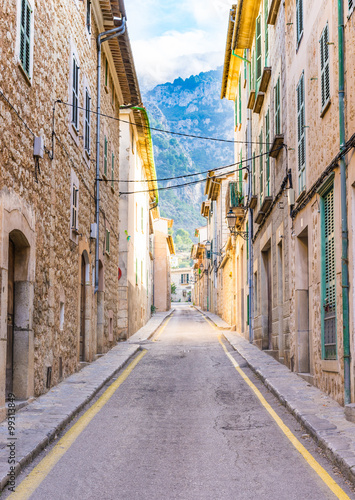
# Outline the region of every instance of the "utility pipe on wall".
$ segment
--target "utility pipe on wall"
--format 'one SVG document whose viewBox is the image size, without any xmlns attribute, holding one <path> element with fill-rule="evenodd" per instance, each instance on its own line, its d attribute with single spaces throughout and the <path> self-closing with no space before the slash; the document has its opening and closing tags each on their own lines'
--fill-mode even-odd
<svg viewBox="0 0 355 500">
<path fill-rule="evenodd" d="M 341 206 L 342 249 L 341 262 L 342 286 L 342 304 L 343 326 L 343 345 L 344 367 L 344 405 L 351 404 L 350 369 L 350 345 L 349 322 L 349 290 L 348 267 L 348 233 L 347 210 L 346 173 L 346 163 L 344 155 L 340 160 Z M 339 68 L 339 124 L 340 150 L 344 150 L 345 140 L 345 118 L 344 95 L 345 83 L 344 66 L 344 13 L 343 0 L 338 0 L 338 46 Z"/>
<path fill-rule="evenodd" d="M 126 19 L 123 17 L 120 26 L 99 34 L 97 38 L 98 59 L 97 60 L 97 107 L 96 111 L 97 115 L 96 140 L 96 200 L 95 211 L 96 231 L 95 254 L 95 284 L 94 293 L 98 292 L 99 280 L 99 224 L 100 202 L 99 190 L 100 178 L 100 121 L 101 89 L 100 85 L 101 77 L 101 46 L 103 43 L 121 35 L 125 32 Z"/>
</svg>

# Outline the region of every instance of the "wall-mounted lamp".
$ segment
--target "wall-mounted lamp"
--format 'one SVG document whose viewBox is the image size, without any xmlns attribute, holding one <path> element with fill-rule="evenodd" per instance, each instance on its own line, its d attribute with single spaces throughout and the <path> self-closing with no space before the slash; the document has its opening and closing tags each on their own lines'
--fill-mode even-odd
<svg viewBox="0 0 355 500">
<path fill-rule="evenodd" d="M 236 236 L 237 235 L 241 236 L 243 239 L 247 240 L 248 238 L 248 232 L 246 231 L 238 231 L 236 228 L 237 217 L 235 213 L 234 213 L 232 209 L 230 209 L 226 217 L 227 223 L 230 233 Z"/>
</svg>

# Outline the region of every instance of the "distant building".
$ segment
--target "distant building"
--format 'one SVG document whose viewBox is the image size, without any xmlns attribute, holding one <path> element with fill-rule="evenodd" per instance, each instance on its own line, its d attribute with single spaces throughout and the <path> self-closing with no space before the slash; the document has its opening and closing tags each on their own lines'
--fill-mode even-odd
<svg viewBox="0 0 355 500">
<path fill-rule="evenodd" d="M 172 302 L 191 302 L 192 298 L 193 274 L 193 268 L 179 268 L 177 269 L 171 269 L 171 283 L 175 285 L 175 291 L 171 297 Z"/>
<path fill-rule="evenodd" d="M 158 312 L 171 310 L 171 275 L 170 256 L 175 254 L 174 244 L 173 239 L 169 232 L 173 225 L 173 220 L 159 217 L 154 220 L 154 285 L 153 304 Z"/>
</svg>

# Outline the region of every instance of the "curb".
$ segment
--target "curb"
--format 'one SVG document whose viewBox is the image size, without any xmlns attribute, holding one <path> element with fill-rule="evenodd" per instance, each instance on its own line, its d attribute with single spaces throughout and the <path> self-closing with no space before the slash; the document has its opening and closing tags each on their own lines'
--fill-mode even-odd
<svg viewBox="0 0 355 500">
<path fill-rule="evenodd" d="M 348 479 L 355 484 L 355 425 L 351 422 L 347 421 L 344 414 L 344 409 L 328 396 L 317 388 L 312 386 L 292 372 L 288 368 L 261 351 L 255 346 L 233 332 L 223 331 L 209 315 L 199 311 L 216 325 L 232 348 L 242 357 L 250 369 L 255 373 L 265 386 L 296 419 L 308 432 L 325 452 L 328 458 L 335 463 Z M 285 377 L 292 378 L 292 382 L 299 387 L 293 389 L 289 398 L 277 385 L 277 381 L 271 380 L 276 371 L 284 372 Z M 257 368 L 258 360 L 249 359 L 254 353 L 243 352 L 245 347 L 236 345 L 237 341 L 246 343 L 245 350 L 254 350 L 255 354 L 267 361 L 268 367 L 271 372 L 267 375 L 261 366 Z M 303 391 L 304 407 L 291 400 L 299 391 Z M 323 408 L 317 408 L 317 397 L 324 400 Z M 309 406 L 313 406 L 312 411 Z"/>
</svg>

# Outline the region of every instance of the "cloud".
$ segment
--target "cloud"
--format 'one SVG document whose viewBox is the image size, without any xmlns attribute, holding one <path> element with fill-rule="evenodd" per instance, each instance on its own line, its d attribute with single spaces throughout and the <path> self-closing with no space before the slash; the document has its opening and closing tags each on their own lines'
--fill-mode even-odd
<svg viewBox="0 0 355 500">
<path fill-rule="evenodd" d="M 132 43 L 135 63 L 139 79 L 142 86 L 147 87 L 151 87 L 158 84 L 173 80 L 179 77 L 185 78 L 193 74 L 197 74 L 203 71 L 208 71 L 217 67 L 223 64 L 223 54 L 224 44 L 221 39 L 217 45 L 217 40 L 210 37 L 208 32 L 201 30 L 195 30 L 185 33 L 181 33 L 174 31 L 168 32 L 161 36 L 153 38 L 147 41 L 139 40 Z"/>
</svg>

